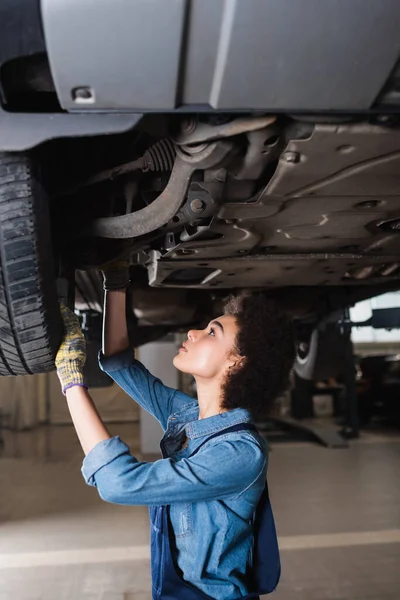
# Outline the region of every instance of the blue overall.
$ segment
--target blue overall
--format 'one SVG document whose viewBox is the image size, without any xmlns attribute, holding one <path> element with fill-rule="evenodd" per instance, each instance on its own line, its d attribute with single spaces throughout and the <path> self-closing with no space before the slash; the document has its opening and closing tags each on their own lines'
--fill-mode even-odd
<svg viewBox="0 0 400 600">
<path fill-rule="evenodd" d="M 152 596 L 153 600 L 212 600 L 210 597 L 182 579 L 173 561 L 171 542 L 171 529 L 169 517 L 169 505 L 149 506 L 151 526 L 151 552 Z M 280 575 L 280 562 L 278 545 L 274 521 L 266 483 L 253 517 L 254 541 L 251 580 L 249 584 L 250 594 L 237 600 L 255 599 L 259 600 L 259 595 L 272 592 L 277 586 Z M 253 430 L 257 431 L 256 427 L 249 423 L 241 423 L 227 428 L 210 436 L 193 452 L 191 456 L 197 453 L 203 445 L 211 439 L 232 431 Z"/>
</svg>

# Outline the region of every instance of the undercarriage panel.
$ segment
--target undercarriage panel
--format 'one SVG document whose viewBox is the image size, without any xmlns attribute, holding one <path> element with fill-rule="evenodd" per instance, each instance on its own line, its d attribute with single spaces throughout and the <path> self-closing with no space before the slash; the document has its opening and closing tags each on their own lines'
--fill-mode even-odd
<svg viewBox="0 0 400 600">
<path fill-rule="evenodd" d="M 95 110 L 170 111 L 186 107 L 193 111 L 198 107 L 208 110 L 319 111 L 349 111 L 368 110 L 373 106 L 394 68 L 400 52 L 400 13 L 397 0 L 383 0 L 366 3 L 362 0 L 338 0 L 331 2 L 308 0 L 287 3 L 280 0 L 194 0 L 116 0 L 105 2 L 94 0 L 75 0 L 63 1 L 41 0 L 42 18 L 51 69 L 61 107 L 69 111 L 89 112 Z"/>
<path fill-rule="evenodd" d="M 361 285 L 400 279 L 400 131 L 367 124 L 344 125 L 316 125 L 312 134 L 306 139 L 290 139 L 281 153 L 273 176 L 262 190 L 247 202 L 230 202 L 229 197 L 221 204 L 210 221 L 190 235 L 175 236 L 166 250 L 152 253 L 149 262 L 150 284 L 157 286 L 183 286 L 204 288 L 261 286 L 320 285 Z M 208 186 L 200 183 L 199 188 Z"/>
</svg>

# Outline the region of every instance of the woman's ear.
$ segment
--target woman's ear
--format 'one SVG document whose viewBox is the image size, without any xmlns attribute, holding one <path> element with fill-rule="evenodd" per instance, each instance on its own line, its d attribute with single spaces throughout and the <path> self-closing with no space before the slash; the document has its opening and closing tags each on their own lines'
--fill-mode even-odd
<svg viewBox="0 0 400 600">
<path fill-rule="evenodd" d="M 232 356 L 231 361 L 232 361 L 228 368 L 236 370 L 240 370 L 245 363 L 246 359 L 247 358 L 236 354 Z"/>
</svg>

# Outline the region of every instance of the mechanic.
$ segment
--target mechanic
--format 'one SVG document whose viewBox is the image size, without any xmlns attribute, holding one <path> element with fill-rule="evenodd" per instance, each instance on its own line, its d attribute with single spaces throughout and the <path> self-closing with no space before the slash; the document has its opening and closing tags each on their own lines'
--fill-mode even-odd
<svg viewBox="0 0 400 600">
<path fill-rule="evenodd" d="M 286 386 L 294 358 L 293 334 L 290 319 L 260 293 L 244 294 L 230 300 L 222 316 L 212 322 L 203 330 L 191 330 L 172 362 L 183 373 L 191 373 L 196 381 L 198 400 L 165 386 L 138 361 L 130 348 L 126 320 L 126 289 L 130 283 L 128 263 L 120 262 L 103 271 L 105 293 L 103 339 L 100 366 L 136 401 L 159 421 L 165 433 L 161 443 L 163 458 L 153 463 L 138 461 L 119 437 L 111 437 L 97 411 L 85 385 L 82 369 L 85 361 L 85 342 L 77 317 L 62 305 L 65 334 L 56 358 L 57 371 L 76 431 L 85 454 L 82 471 L 87 484 L 97 487 L 102 500 L 123 505 L 148 505 L 150 510 L 152 591 L 154 600 L 183 600 L 255 598 L 275 589 L 280 573 L 279 553 L 266 482 L 267 458 L 266 445 L 252 422 L 263 418 L 271 409 L 278 395 Z"/>
</svg>

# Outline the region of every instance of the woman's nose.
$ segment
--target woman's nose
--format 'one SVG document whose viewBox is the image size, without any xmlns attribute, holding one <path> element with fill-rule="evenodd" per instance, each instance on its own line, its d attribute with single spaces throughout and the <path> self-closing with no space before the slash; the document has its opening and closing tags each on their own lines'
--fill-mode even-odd
<svg viewBox="0 0 400 600">
<path fill-rule="evenodd" d="M 187 334 L 187 336 L 189 341 L 193 341 L 195 340 L 196 332 L 195 330 L 189 330 Z"/>
</svg>

